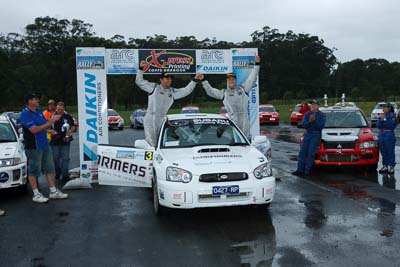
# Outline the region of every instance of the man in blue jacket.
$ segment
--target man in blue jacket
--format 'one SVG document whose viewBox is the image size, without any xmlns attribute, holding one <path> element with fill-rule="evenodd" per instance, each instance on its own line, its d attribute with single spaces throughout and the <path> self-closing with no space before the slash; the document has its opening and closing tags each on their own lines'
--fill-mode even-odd
<svg viewBox="0 0 400 267">
<path fill-rule="evenodd" d="M 319 148 L 321 140 L 322 132 L 326 121 L 325 114 L 319 110 L 319 106 L 320 102 L 317 100 L 313 100 L 310 102 L 311 106 L 311 110 L 306 113 L 302 121 L 302 125 L 306 130 L 305 134 L 304 134 L 300 150 L 298 157 L 298 161 L 297 170 L 292 174 L 299 176 L 308 176 L 314 162 L 315 156 Z"/>
<path fill-rule="evenodd" d="M 379 173 L 385 173 L 394 174 L 394 168 L 396 163 L 395 158 L 395 149 L 396 137 L 394 131 L 397 125 L 397 119 L 393 111 L 393 106 L 387 101 L 383 106 L 383 114 L 378 118 L 377 125 L 378 130 L 379 128 L 378 140 L 379 148 L 382 155 L 382 161 L 383 167 L 379 171 Z"/>
</svg>

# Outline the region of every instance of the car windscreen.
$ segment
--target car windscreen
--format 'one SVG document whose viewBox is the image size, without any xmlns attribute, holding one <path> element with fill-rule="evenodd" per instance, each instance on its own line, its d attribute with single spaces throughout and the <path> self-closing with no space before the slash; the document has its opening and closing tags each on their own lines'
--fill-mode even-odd
<svg viewBox="0 0 400 267">
<path fill-rule="evenodd" d="M 166 123 L 162 133 L 161 148 L 182 148 L 199 146 L 204 145 L 229 145 L 233 146 L 237 145 L 246 146 L 250 144 L 248 142 L 232 122 L 227 119 L 205 118 L 197 118 L 195 119 L 187 119 L 168 121 Z"/>
<path fill-rule="evenodd" d="M 137 111 L 136 114 L 136 116 L 145 116 L 146 115 L 146 111 Z"/>
<path fill-rule="evenodd" d="M 364 116 L 363 116 L 362 112 L 357 110 L 358 111 L 325 111 L 326 117 L 326 121 L 325 128 L 361 128 L 368 127 L 368 123 Z"/>
<path fill-rule="evenodd" d="M 294 110 L 292 111 L 296 112 L 300 112 L 299 111 L 301 107 L 302 106 L 295 106 Z"/>
<path fill-rule="evenodd" d="M 17 140 L 17 138 L 14 131 L 13 130 L 11 124 L 7 123 L 0 123 L 0 143 L 9 142 L 16 142 Z"/>
<path fill-rule="evenodd" d="M 383 107 L 382 108 L 383 104 L 378 104 L 373 108 L 376 109 L 382 109 Z"/>
<path fill-rule="evenodd" d="M 276 111 L 274 107 L 260 107 L 259 110 L 259 112 L 274 112 Z"/>
<path fill-rule="evenodd" d="M 108 112 L 108 116 L 119 116 L 119 115 L 116 111 L 112 110 L 109 110 Z"/>
</svg>

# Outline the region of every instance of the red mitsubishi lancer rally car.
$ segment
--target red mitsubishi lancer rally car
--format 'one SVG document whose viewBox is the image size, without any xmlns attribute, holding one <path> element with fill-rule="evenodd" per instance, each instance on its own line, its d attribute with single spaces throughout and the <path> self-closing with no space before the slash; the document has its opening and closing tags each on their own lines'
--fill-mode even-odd
<svg viewBox="0 0 400 267">
<path fill-rule="evenodd" d="M 377 142 L 377 138 L 374 134 L 368 122 L 367 118 L 361 109 L 357 107 L 348 107 L 334 106 L 320 108 L 320 110 L 326 114 L 326 122 L 325 127 L 322 132 L 322 140 L 314 164 L 318 166 L 335 165 L 365 166 L 370 170 L 376 170 L 379 158 L 379 151 Z"/>
</svg>

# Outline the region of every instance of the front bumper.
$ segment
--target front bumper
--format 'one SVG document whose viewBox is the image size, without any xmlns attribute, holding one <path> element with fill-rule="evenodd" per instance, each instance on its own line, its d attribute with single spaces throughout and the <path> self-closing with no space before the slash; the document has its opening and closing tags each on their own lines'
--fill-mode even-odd
<svg viewBox="0 0 400 267">
<path fill-rule="evenodd" d="M 0 168 L 0 175 L 4 173 L 8 175 L 8 180 L 6 181 L 0 181 L 0 189 L 11 188 L 21 186 L 26 184 L 27 182 L 27 167 L 26 163 L 22 163 L 20 164 L 15 166 L 5 167 Z"/>
<path fill-rule="evenodd" d="M 121 121 L 117 122 L 109 122 L 108 125 L 109 128 L 122 127 L 124 126 L 124 123 Z"/>
<path fill-rule="evenodd" d="M 239 206 L 246 205 L 258 205 L 270 203 L 273 199 L 276 186 L 275 177 L 270 177 L 259 180 L 250 175 L 249 179 L 244 181 L 210 183 L 198 182 L 198 176 L 194 176 L 192 182 L 186 184 L 182 183 L 172 182 L 158 179 L 158 192 L 160 205 L 171 208 L 182 209 L 187 209 L 211 207 Z M 239 185 L 240 191 L 238 195 L 234 195 L 212 196 L 212 186 L 228 186 L 230 185 Z"/>
<path fill-rule="evenodd" d="M 322 151 L 320 150 L 314 163 L 315 165 L 328 166 L 355 166 L 374 165 L 378 163 L 379 159 L 379 150 L 376 146 L 375 148 L 363 149 L 341 149 L 343 150 L 327 149 Z"/>
<path fill-rule="evenodd" d="M 279 118 L 277 117 L 261 117 L 259 118 L 260 122 L 261 123 L 279 123 Z"/>
</svg>

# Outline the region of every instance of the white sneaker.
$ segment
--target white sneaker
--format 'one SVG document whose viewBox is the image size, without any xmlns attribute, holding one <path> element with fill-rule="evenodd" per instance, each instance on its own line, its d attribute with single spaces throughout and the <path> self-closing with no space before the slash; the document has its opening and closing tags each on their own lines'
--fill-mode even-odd
<svg viewBox="0 0 400 267">
<path fill-rule="evenodd" d="M 35 194 L 32 199 L 35 202 L 40 203 L 44 203 L 48 202 L 49 199 L 45 197 L 40 193 L 36 194 Z"/>
<path fill-rule="evenodd" d="M 51 193 L 50 191 L 49 198 L 54 200 L 55 199 L 66 199 L 68 198 L 68 194 L 63 193 L 59 190 L 57 188 L 57 191 L 53 193 Z"/>
<path fill-rule="evenodd" d="M 389 174 L 393 174 L 395 171 L 393 166 L 389 166 L 387 171 Z"/>
</svg>

